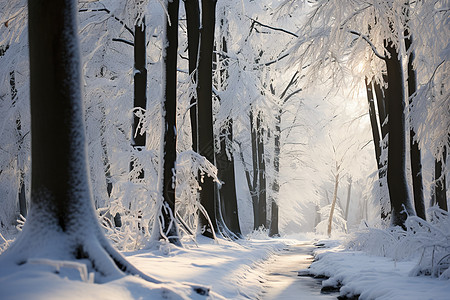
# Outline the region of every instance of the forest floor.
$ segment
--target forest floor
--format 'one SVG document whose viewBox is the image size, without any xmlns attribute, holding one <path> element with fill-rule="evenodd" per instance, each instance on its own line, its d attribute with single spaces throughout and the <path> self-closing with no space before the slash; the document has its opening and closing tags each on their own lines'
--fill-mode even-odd
<svg viewBox="0 0 450 300">
<path fill-rule="evenodd" d="M 196 242 L 185 240 L 183 249 L 169 244 L 163 244 L 156 248 L 123 253 L 133 264 L 146 273 L 160 279 L 163 283 L 153 284 L 133 276 L 128 276 L 101 284 L 85 281 L 76 268 L 61 266 L 56 273 L 52 264 L 26 264 L 12 268 L 0 267 L 0 299 L 34 299 L 38 300 L 107 299 L 123 300 L 170 299 L 185 299 L 282 300 L 297 299 L 316 300 L 335 299 L 339 296 L 356 297 L 361 294 L 361 299 L 430 299 L 434 300 L 447 299 L 450 292 L 450 280 L 440 280 L 427 277 L 412 277 L 408 275 L 417 262 L 413 261 L 397 262 L 384 257 L 374 257 L 361 252 L 345 250 L 338 241 L 322 240 L 323 248 L 315 247 L 319 238 L 312 234 L 278 238 L 268 238 L 265 232 L 253 234 L 237 242 L 220 239 L 214 241 L 199 236 Z M 318 275 L 323 275 L 330 278 L 320 280 L 310 277 L 298 276 L 300 271 L 308 267 L 313 259 L 312 252 L 320 255 L 320 259 L 314 263 L 308 271 Z M 192 292 L 192 284 L 210 287 L 210 297 L 203 297 Z M 323 286 L 336 287 L 338 292 L 328 294 L 320 293 Z"/>
</svg>

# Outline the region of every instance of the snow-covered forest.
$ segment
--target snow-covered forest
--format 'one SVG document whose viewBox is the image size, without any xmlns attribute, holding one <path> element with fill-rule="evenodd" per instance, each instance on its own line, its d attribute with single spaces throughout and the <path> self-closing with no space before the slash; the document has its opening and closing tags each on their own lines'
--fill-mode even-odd
<svg viewBox="0 0 450 300">
<path fill-rule="evenodd" d="M 446 0 L 221 0 L 0 0 L 0 299 L 335 299 L 446 299 L 450 291 L 450 220 L 448 216 L 450 136 L 450 1 Z M 290 278 L 276 279 L 277 267 L 289 270 Z"/>
</svg>

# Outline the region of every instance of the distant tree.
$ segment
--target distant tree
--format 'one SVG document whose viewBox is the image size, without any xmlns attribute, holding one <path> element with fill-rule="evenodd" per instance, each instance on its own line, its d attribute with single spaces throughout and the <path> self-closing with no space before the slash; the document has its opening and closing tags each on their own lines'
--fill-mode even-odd
<svg viewBox="0 0 450 300">
<path fill-rule="evenodd" d="M 274 236 L 279 235 L 278 226 L 279 221 L 278 218 L 278 198 L 280 190 L 279 175 L 280 169 L 281 145 L 281 126 L 282 116 L 285 111 L 285 105 L 293 96 L 302 91 L 301 87 L 292 91 L 289 90 L 299 81 L 299 73 L 297 70 L 279 96 L 279 101 L 276 113 L 275 114 L 274 138 L 273 173 L 272 192 L 269 197 L 269 202 L 271 206 L 271 212 L 270 223 L 269 236 Z M 271 83 L 270 89 L 273 96 L 277 95 L 275 88 Z"/>
<path fill-rule="evenodd" d="M 242 146 L 243 145 L 239 144 L 240 150 L 239 152 L 241 161 L 244 166 L 244 170 L 247 184 L 251 196 L 254 220 L 253 223 L 253 229 L 256 230 L 262 227 L 263 229 L 267 228 L 267 215 L 266 182 L 266 174 L 265 169 L 266 167 L 264 149 L 265 137 L 262 125 L 262 117 L 260 112 L 256 112 L 257 116 L 255 118 L 253 110 L 250 110 L 249 116 L 250 122 L 250 130 L 252 166 L 252 173 L 248 168 L 245 162 Z"/>
</svg>

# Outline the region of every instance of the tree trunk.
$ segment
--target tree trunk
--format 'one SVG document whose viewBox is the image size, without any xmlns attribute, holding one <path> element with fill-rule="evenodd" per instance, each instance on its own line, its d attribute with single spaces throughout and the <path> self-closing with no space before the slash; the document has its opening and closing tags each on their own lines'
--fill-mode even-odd
<svg viewBox="0 0 450 300">
<path fill-rule="evenodd" d="M 228 129 L 223 130 L 220 138 L 221 144 L 221 148 L 217 155 L 217 166 L 219 179 L 224 182 L 220 188 L 219 191 L 220 200 L 223 218 L 226 225 L 230 231 L 239 237 L 242 236 L 239 223 L 235 177 L 234 158 L 233 154 L 227 144 L 232 142 L 233 134 L 232 128 L 233 124 L 231 119 L 228 124 Z"/>
<path fill-rule="evenodd" d="M 169 18 L 166 22 L 166 37 L 164 61 L 165 71 L 165 88 L 164 92 L 165 96 L 163 104 L 164 118 L 163 134 L 164 138 L 162 161 L 163 166 L 162 191 L 162 200 L 160 219 L 160 234 L 162 238 L 166 239 L 177 246 L 181 246 L 178 229 L 175 216 L 175 200 L 176 168 L 175 170 L 177 156 L 176 145 L 177 138 L 176 127 L 177 101 L 177 72 L 178 38 L 178 26 L 179 0 L 173 0 L 168 3 L 167 9 Z"/>
<path fill-rule="evenodd" d="M 351 198 L 351 191 L 352 183 L 352 179 L 350 176 L 348 183 L 349 184 L 348 186 L 347 199 L 345 213 L 345 220 L 348 221 L 349 206 Z"/>
<path fill-rule="evenodd" d="M 19 169 L 19 184 L 20 186 L 18 196 L 19 212 L 23 217 L 27 217 L 27 203 L 26 198 L 25 181 L 25 176 L 22 163 L 18 154 L 17 158 L 17 166 Z M 17 99 L 17 94 L 18 92 L 16 88 L 15 72 L 11 70 L 10 75 L 10 89 L 12 101 L 12 106 L 15 106 Z M 19 139 L 18 150 L 17 152 L 19 153 L 22 147 L 22 143 L 23 137 L 21 123 L 20 118 L 16 118 L 16 128 Z"/>
<path fill-rule="evenodd" d="M 237 237 L 242 237 L 239 222 L 235 176 L 233 145 L 233 120 L 230 115 L 220 134 L 220 148 L 216 154 L 216 160 L 219 179 L 224 182 L 219 189 L 219 198 L 222 217 L 226 227 Z M 217 90 L 226 90 L 228 78 L 228 61 L 220 54 L 213 56 L 215 59 L 213 66 L 217 73 L 215 84 Z M 220 37 L 218 41 L 218 45 L 222 53 L 227 53 L 228 24 L 225 18 L 226 11 L 224 10 L 220 19 Z M 219 99 L 222 105 L 222 99 Z"/>
<path fill-rule="evenodd" d="M 372 81 L 369 82 L 367 78 L 365 78 L 365 83 L 367 95 L 369 106 L 369 114 L 372 132 L 373 142 L 374 142 L 375 154 L 379 172 L 379 177 L 382 178 L 380 173 L 383 166 L 381 162 L 381 152 L 380 135 L 375 107 L 372 85 Z"/>
<path fill-rule="evenodd" d="M 279 178 L 280 165 L 281 143 L 281 121 L 282 109 L 279 109 L 275 117 L 275 121 L 276 121 L 275 125 L 274 142 L 274 155 L 273 159 L 274 175 L 274 179 L 272 184 L 272 188 L 273 196 L 270 202 L 272 203 L 271 223 L 269 232 L 269 236 L 274 236 L 279 235 L 278 228 L 278 205 L 276 199 L 278 196 L 280 189 L 278 178 Z"/>
<path fill-rule="evenodd" d="M 423 192 L 422 167 L 421 160 L 421 152 L 418 145 L 417 141 L 415 141 L 415 131 L 410 123 L 410 130 L 409 134 L 410 140 L 410 151 L 411 169 L 413 186 L 414 202 L 415 209 L 417 216 L 418 216 L 426 221 L 426 216 Z M 408 94 L 409 104 L 411 105 L 413 96 L 416 91 L 417 87 L 416 73 L 413 67 L 414 53 L 412 50 L 409 54 L 407 68 L 408 77 L 407 81 L 408 87 Z M 405 31 L 405 47 L 407 52 L 409 50 L 412 43 L 412 38 L 408 35 L 408 31 Z"/>
<path fill-rule="evenodd" d="M 259 205 L 259 190 L 258 186 L 259 180 L 259 169 L 257 141 L 258 136 L 256 127 L 254 125 L 254 119 L 253 112 L 254 111 L 250 110 L 250 116 L 249 114 L 250 122 L 251 140 L 252 158 L 253 174 L 252 183 L 250 191 L 252 198 L 252 202 L 254 221 L 254 230 L 258 230 L 260 222 Z"/>
<path fill-rule="evenodd" d="M 334 189 L 333 200 L 331 205 L 328 223 L 327 233 L 328 237 L 331 237 L 332 227 L 333 216 L 337 198 L 338 185 L 339 181 L 339 174 L 338 172 L 335 176 L 335 185 Z M 337 173 L 339 168 L 340 167 L 337 167 Z"/>
<path fill-rule="evenodd" d="M 443 210 L 448 211 L 448 208 L 446 194 L 447 189 L 446 186 L 446 176 L 445 172 L 441 172 L 446 169 L 445 168 L 447 151 L 445 146 L 442 161 L 437 161 L 439 160 L 435 159 L 435 181 L 436 179 L 435 188 L 435 193 L 436 203 L 438 204 L 439 208 Z"/>
<path fill-rule="evenodd" d="M 409 196 L 406 174 L 406 163 L 405 134 L 404 95 L 403 72 L 401 62 L 398 56 L 397 49 L 389 42 L 385 41 L 385 47 L 390 57 L 386 59 L 388 86 L 386 90 L 386 100 L 389 104 L 389 128 L 388 165 L 387 176 L 390 200 L 391 204 L 391 225 L 404 227 L 404 223 L 408 215 L 415 215 Z"/>
<path fill-rule="evenodd" d="M 258 207 L 259 220 L 258 229 L 261 225 L 263 228 L 267 228 L 267 216 L 266 183 L 266 173 L 265 162 L 264 139 L 264 130 L 261 123 L 262 121 L 261 117 L 261 113 L 258 114 L 256 130 L 257 136 L 257 145 L 258 167 L 258 194 L 259 196 Z"/>
<path fill-rule="evenodd" d="M 81 92 L 81 72 L 78 40 L 77 1 L 35 0 L 28 2 L 30 65 L 30 92 L 32 147 L 31 209 L 22 233 L 1 257 L 1 263 L 22 264 L 31 258 L 44 258 L 64 260 L 79 260 L 83 263 L 89 260 L 88 271 L 95 272 L 102 278 L 118 278 L 125 273 L 138 275 L 149 281 L 158 282 L 142 273 L 126 261 L 124 257 L 115 250 L 105 238 L 97 220 L 90 188 L 85 135 L 84 110 Z"/>
<path fill-rule="evenodd" d="M 254 218 L 254 229 L 256 229 L 255 224 L 257 224 L 257 217 L 258 219 L 257 208 L 258 198 L 256 190 L 254 185 L 250 177 L 250 171 L 249 171 L 247 166 L 245 163 L 243 152 L 240 144 L 239 143 L 240 150 L 239 152 L 240 158 L 244 168 L 244 172 L 246 177 L 247 186 L 248 186 L 252 204 Z"/>
<path fill-rule="evenodd" d="M 215 20 L 215 12 L 216 0 L 206 0 L 202 2 L 202 26 L 200 36 L 200 46 L 198 62 L 197 94 L 198 100 L 197 108 L 198 114 L 198 152 L 212 163 L 215 164 L 212 106 L 212 59 L 214 42 Z M 200 203 L 205 209 L 212 223 L 212 228 L 204 214 L 200 214 L 199 226 L 203 235 L 212 238 L 214 237 L 214 232 L 217 232 L 216 213 L 216 193 L 215 191 L 216 185 L 211 177 L 204 177 L 200 184 L 201 189 L 199 195 L 200 199 Z"/>
<path fill-rule="evenodd" d="M 269 234 L 270 237 L 279 236 L 279 227 L 278 229 L 279 218 L 278 209 L 279 211 L 278 204 L 274 201 L 272 201 L 271 206 L 271 221 L 270 225 Z"/>
<path fill-rule="evenodd" d="M 383 151 L 385 151 L 387 142 L 386 137 L 388 133 L 389 129 L 388 114 L 388 104 L 385 98 L 384 94 L 383 89 L 379 83 L 373 82 L 374 91 L 375 91 L 379 119 L 380 129 L 381 127 L 380 155 L 383 155 Z M 384 199 L 384 197 L 389 198 L 388 193 L 384 193 L 385 187 L 385 181 L 387 168 L 386 167 L 386 163 L 380 159 L 379 166 L 379 176 L 380 190 L 382 191 L 382 195 L 380 200 L 381 204 L 381 217 L 382 221 L 387 222 L 390 215 L 390 211 L 389 207 L 385 207 L 390 203 L 390 199 Z M 383 76 L 384 80 L 387 81 L 387 77 Z"/>
<path fill-rule="evenodd" d="M 147 105 L 147 100 L 146 96 L 147 90 L 147 80 L 146 57 L 146 31 L 145 20 L 144 18 L 140 24 L 135 25 L 134 38 L 134 103 L 133 105 L 135 110 L 140 109 L 145 110 Z M 146 141 L 146 134 L 140 134 L 139 124 L 140 118 L 134 114 L 132 128 L 132 146 L 139 151 L 145 147 Z M 144 169 L 139 172 L 138 178 L 144 178 Z M 131 163 L 130 170 L 134 170 L 134 163 Z"/>
<path fill-rule="evenodd" d="M 197 74 L 195 73 L 197 69 L 197 63 L 199 43 L 200 23 L 200 17 L 199 4 L 198 0 L 184 0 L 185 10 L 187 22 L 188 51 L 189 67 L 189 73 L 194 84 L 196 83 Z M 193 151 L 197 152 L 198 148 L 197 113 L 197 99 L 193 96 L 190 101 L 191 106 L 190 111 L 191 128 L 192 138 L 192 147 Z"/>
<path fill-rule="evenodd" d="M 373 82 L 374 89 L 376 97 L 379 116 L 379 121 L 381 129 L 381 139 L 383 140 L 386 136 L 389 131 L 389 123 L 387 119 L 389 113 L 389 109 L 388 104 L 385 98 L 384 92 L 385 92 L 379 83 Z M 387 77 L 383 76 L 384 80 L 387 81 Z"/>
</svg>

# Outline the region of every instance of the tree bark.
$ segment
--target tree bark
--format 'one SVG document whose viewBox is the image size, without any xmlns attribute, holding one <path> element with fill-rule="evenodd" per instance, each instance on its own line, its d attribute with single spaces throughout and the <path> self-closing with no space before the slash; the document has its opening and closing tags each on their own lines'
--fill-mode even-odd
<svg viewBox="0 0 450 300">
<path fill-rule="evenodd" d="M 197 73 L 196 75 L 199 43 L 200 27 L 200 17 L 199 4 L 198 0 L 183 0 L 184 2 L 187 24 L 188 49 L 189 69 L 189 73 L 192 79 L 194 84 L 196 83 Z M 192 138 L 192 147 L 193 151 L 197 152 L 198 151 L 197 112 L 197 99 L 193 96 L 190 101 L 191 106 L 190 111 L 191 128 Z"/>
<path fill-rule="evenodd" d="M 381 153 L 380 134 L 377 119 L 375 107 L 374 99 L 373 95 L 372 82 L 365 78 L 365 83 L 367 95 L 369 106 L 369 114 L 372 132 L 373 142 L 374 142 L 375 154 L 379 172 L 379 177 L 382 178 L 380 173 L 383 166 L 381 162 Z"/>
<path fill-rule="evenodd" d="M 232 126 L 233 126 L 232 120 L 229 120 L 228 129 L 225 128 L 222 132 L 220 139 L 221 144 L 221 148 L 217 155 L 217 161 L 218 177 L 223 183 L 219 190 L 221 209 L 224 221 L 229 230 L 238 237 L 242 236 L 239 224 L 238 207 L 237 202 L 234 161 L 233 153 L 229 150 L 227 150 L 227 142 L 230 143 L 233 138 Z M 229 151 L 228 156 L 227 151 Z"/>
<path fill-rule="evenodd" d="M 258 166 L 258 194 L 259 196 L 258 207 L 259 220 L 258 229 L 261 225 L 263 228 L 267 228 L 267 217 L 266 180 L 265 156 L 264 145 L 264 130 L 262 124 L 261 113 L 259 113 L 257 119 L 256 134 L 257 132 L 257 144 Z"/>
<path fill-rule="evenodd" d="M 353 178 L 349 177 L 348 184 L 347 200 L 346 204 L 345 215 L 345 220 L 348 221 L 349 206 L 351 198 L 351 191 L 352 183 L 352 179 Z"/>
<path fill-rule="evenodd" d="M 269 234 L 270 237 L 279 236 L 279 230 L 278 226 L 279 220 L 279 211 L 278 204 L 274 201 L 272 201 L 271 208 L 271 221 L 270 225 Z"/>
<path fill-rule="evenodd" d="M 178 28 L 179 0 L 173 0 L 168 3 L 167 9 L 168 13 L 168 19 L 166 22 L 166 37 L 164 61 L 165 71 L 165 88 L 164 93 L 165 97 L 163 102 L 164 120 L 163 132 L 164 138 L 162 163 L 163 163 L 162 201 L 160 219 L 160 235 L 177 246 L 181 246 L 178 229 L 175 216 L 175 205 L 176 163 L 177 153 L 176 149 L 177 135 L 176 123 L 177 105 L 177 67 L 178 45 Z"/>
<path fill-rule="evenodd" d="M 259 189 L 258 185 L 259 181 L 259 169 L 257 139 L 258 137 L 256 126 L 254 126 L 254 117 L 253 112 L 254 111 L 250 110 L 250 116 L 249 114 L 250 122 L 251 139 L 252 159 L 253 175 L 251 187 L 250 192 L 252 196 L 252 202 L 254 221 L 254 230 L 258 229 L 260 224 L 259 203 Z"/>
<path fill-rule="evenodd" d="M 278 195 L 280 190 L 279 182 L 278 180 L 280 168 L 281 141 L 281 120 L 282 110 L 281 107 L 275 117 L 275 122 L 274 145 L 274 155 L 273 159 L 274 175 L 274 179 L 272 185 L 272 190 L 274 197 L 272 197 L 271 202 L 272 209 L 269 236 L 275 236 L 279 235 L 278 226 L 278 205 L 275 199 Z"/>
<path fill-rule="evenodd" d="M 436 179 L 435 188 L 435 193 L 436 203 L 438 204 L 439 208 L 443 210 L 448 211 L 448 208 L 446 194 L 447 189 L 446 186 L 446 174 L 442 172 L 445 168 L 446 158 L 447 153 L 447 149 L 445 146 L 443 156 L 443 161 L 439 161 L 435 158 L 435 181 Z"/>
<path fill-rule="evenodd" d="M 224 182 L 219 189 L 219 197 L 221 212 L 223 217 L 223 221 L 228 229 L 237 237 L 242 237 L 239 221 L 235 175 L 233 146 L 232 148 L 233 138 L 233 119 L 230 115 L 220 134 L 220 148 L 216 154 L 216 160 L 219 179 Z M 217 90 L 226 90 L 228 78 L 228 61 L 220 54 L 214 56 L 213 67 L 216 71 L 218 75 L 215 82 Z M 228 33 L 228 25 L 225 16 L 226 11 L 224 10 L 221 15 L 220 20 L 220 37 L 218 42 L 221 52 L 228 53 L 227 43 Z M 219 99 L 222 105 L 222 99 Z"/>
<path fill-rule="evenodd" d="M 17 166 L 19 169 L 19 186 L 20 186 L 18 195 L 19 213 L 24 217 L 26 217 L 28 208 L 27 207 L 26 195 L 25 186 L 25 176 L 22 163 L 18 155 L 17 156 Z M 18 92 L 16 88 L 15 72 L 11 70 L 10 75 L 10 89 L 12 101 L 12 106 L 15 106 L 17 99 L 17 94 Z M 18 149 L 18 154 L 22 148 L 22 142 L 23 138 L 21 122 L 18 117 L 16 120 L 16 128 L 19 140 Z"/>
<path fill-rule="evenodd" d="M 145 110 L 147 105 L 147 80 L 146 57 L 146 31 L 145 20 L 144 18 L 140 24 L 135 25 L 134 44 L 134 101 L 133 106 L 135 110 L 140 109 Z M 134 114 L 132 128 L 132 146 L 139 151 L 146 146 L 146 134 L 140 134 L 139 124 L 140 118 Z M 138 178 L 144 178 L 144 169 L 139 172 Z M 132 162 L 130 166 L 130 170 L 134 170 L 134 163 Z"/>
<path fill-rule="evenodd" d="M 331 236 L 332 228 L 332 224 L 334 211 L 336 203 L 337 197 L 338 186 L 339 180 L 339 173 L 336 174 L 335 177 L 335 184 L 334 189 L 333 200 L 331 205 L 329 217 L 328 222 L 327 234 L 329 238 Z M 339 171 L 339 167 L 337 165 L 336 170 L 337 172 Z"/>
<path fill-rule="evenodd" d="M 405 134 L 404 95 L 403 72 L 400 59 L 399 59 L 397 49 L 393 46 L 392 42 L 385 41 L 385 48 L 390 56 L 386 60 L 388 87 L 385 94 L 386 100 L 389 104 L 389 119 L 388 164 L 387 176 L 390 200 L 391 204 L 391 225 L 404 227 L 404 223 L 408 215 L 415 215 L 409 196 L 406 174 L 406 163 Z"/>
<path fill-rule="evenodd" d="M 413 187 L 414 203 L 416 214 L 422 219 L 426 220 L 426 215 L 423 192 L 422 168 L 421 159 L 421 152 L 418 144 L 415 140 L 415 133 L 414 129 L 410 123 L 409 139 L 410 145 L 410 152 L 411 168 Z M 408 94 L 409 104 L 411 105 L 413 96 L 416 91 L 417 87 L 416 73 L 413 67 L 414 53 L 415 52 L 411 51 L 408 58 L 407 71 L 408 76 L 407 80 L 408 88 Z M 405 33 L 405 45 L 406 51 L 409 51 L 412 43 L 412 38 L 406 30 Z"/>
<path fill-rule="evenodd" d="M 376 97 L 379 116 L 379 121 L 381 129 L 381 138 L 383 141 L 389 131 L 389 123 L 387 119 L 389 112 L 388 104 L 385 98 L 384 94 L 383 89 L 379 83 L 373 82 L 374 89 Z M 384 80 L 387 81 L 387 77 L 383 76 Z"/>
<path fill-rule="evenodd" d="M 212 60 L 214 41 L 216 0 L 206 0 L 202 2 L 202 26 L 200 36 L 200 46 L 198 62 L 197 92 L 198 102 L 197 107 L 198 115 L 198 153 L 215 165 L 212 105 Z M 200 203 L 205 209 L 212 223 L 212 228 L 204 215 L 200 214 L 199 226 L 203 235 L 212 238 L 214 237 L 214 232 L 217 232 L 216 211 L 216 185 L 211 177 L 205 177 L 200 183 L 201 189 L 199 195 L 200 199 Z"/>
<path fill-rule="evenodd" d="M 389 129 L 388 112 L 389 114 L 388 103 L 385 97 L 383 89 L 380 84 L 374 81 L 373 86 L 375 92 L 378 111 L 378 118 L 381 130 L 380 151 L 380 155 L 382 155 L 386 148 L 387 140 L 386 136 L 387 136 Z M 386 167 L 386 162 L 382 161 L 380 157 L 379 168 L 380 191 L 385 191 L 385 181 L 387 168 Z M 390 199 L 384 199 L 385 195 L 389 197 L 388 193 L 382 193 L 381 202 L 381 220 L 387 222 L 390 215 L 390 211 L 389 208 L 384 207 L 383 203 L 390 203 Z M 387 81 L 387 77 L 383 76 L 384 80 Z"/>
</svg>

